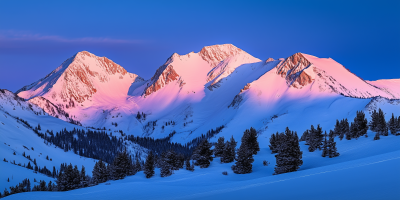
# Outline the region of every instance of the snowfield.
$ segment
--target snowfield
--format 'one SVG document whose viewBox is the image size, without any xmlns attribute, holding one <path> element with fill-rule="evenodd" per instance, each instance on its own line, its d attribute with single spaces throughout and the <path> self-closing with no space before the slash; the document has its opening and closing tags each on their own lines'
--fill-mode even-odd
<svg viewBox="0 0 400 200">
<path fill-rule="evenodd" d="M 157 168 L 155 177 L 146 180 L 142 172 L 119 181 L 110 181 L 93 187 L 64 192 L 39 192 L 23 193 L 9 196 L 5 199 L 98 199 L 239 199 L 350 199 L 381 199 L 392 200 L 397 199 L 400 195 L 399 186 L 400 168 L 400 151 L 399 147 L 400 137 L 390 135 L 374 142 L 372 137 L 348 140 L 337 141 L 337 148 L 341 155 L 335 158 L 321 158 L 321 151 L 311 152 L 306 151 L 308 146 L 301 142 L 304 163 L 298 172 L 276 175 L 272 175 L 275 163 L 275 154 L 271 154 L 269 148 L 264 148 L 256 155 L 252 173 L 243 175 L 234 174 L 230 169 L 232 163 L 220 164 L 218 159 L 214 160 L 208 169 L 202 169 L 196 167 L 194 173 L 183 169 L 176 171 L 171 177 L 161 178 Z M 268 167 L 261 164 L 264 159 L 271 163 Z M 228 171 L 228 176 L 222 175 L 222 171 Z"/>
</svg>

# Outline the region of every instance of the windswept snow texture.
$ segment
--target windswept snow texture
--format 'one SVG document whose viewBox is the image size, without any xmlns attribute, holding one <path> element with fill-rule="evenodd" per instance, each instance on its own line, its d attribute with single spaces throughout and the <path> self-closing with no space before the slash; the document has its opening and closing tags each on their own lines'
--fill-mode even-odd
<svg viewBox="0 0 400 200">
<path fill-rule="evenodd" d="M 58 199 L 62 200 L 75 199 L 97 200 L 108 199 L 140 199 L 153 200 L 160 199 L 164 200 L 181 199 L 253 199 L 257 200 L 272 199 L 292 200 L 297 199 L 318 200 L 322 199 L 333 200 L 339 199 L 344 200 L 352 200 L 357 199 L 374 200 L 378 199 L 393 200 L 397 199 L 400 195 L 398 178 L 400 177 L 400 151 L 398 145 L 400 141 L 400 137 L 391 135 L 374 142 L 371 136 L 367 138 L 363 137 L 358 139 L 337 141 L 337 147 L 341 155 L 334 158 L 321 158 L 321 151 L 311 152 L 307 151 L 308 146 L 301 142 L 304 163 L 298 172 L 276 175 L 272 175 L 275 164 L 275 157 L 268 148 L 264 148 L 254 157 L 253 172 L 249 174 L 233 174 L 230 168 L 233 163 L 221 164 L 217 158 L 212 162 L 209 168 L 203 169 L 196 167 L 194 172 L 181 169 L 169 177 L 161 178 L 158 168 L 154 177 L 147 180 L 142 172 L 118 181 L 109 181 L 98 186 L 65 192 L 39 192 L 16 194 L 6 199 Z M 266 160 L 272 163 L 268 166 L 263 166 L 262 160 Z M 228 175 L 222 175 L 222 171 L 227 171 Z M 265 137 L 258 140 L 267 140 Z M 371 131 L 367 134 L 373 135 Z"/>
<path fill-rule="evenodd" d="M 203 47 L 198 53 L 191 52 L 185 55 L 174 54 L 162 65 L 158 69 L 150 80 L 144 80 L 138 76 L 127 72 L 122 67 L 103 57 L 101 58 L 87 52 L 81 52 L 66 61 L 58 68 L 45 78 L 21 89 L 18 95 L 45 109 L 50 114 L 66 121 L 78 122 L 87 127 L 104 128 L 114 131 L 121 130 L 130 135 L 164 138 L 174 131 L 178 132 L 170 140 L 184 144 L 222 125 L 226 127 L 217 135 L 228 136 L 232 135 L 239 141 L 244 130 L 253 126 L 260 134 L 269 135 L 274 132 L 283 130 L 285 125 L 301 133 L 312 124 L 320 124 L 327 128 L 332 128 L 336 119 L 348 118 L 352 120 L 357 110 L 365 110 L 372 98 L 400 99 L 399 80 L 383 80 L 372 82 L 362 80 L 343 66 L 331 58 L 320 58 L 302 53 L 297 53 L 285 59 L 273 59 L 261 60 L 230 44 Z M 138 112 L 146 114 L 145 118 L 136 118 Z M 56 113 L 67 113 L 69 119 Z"/>
</svg>

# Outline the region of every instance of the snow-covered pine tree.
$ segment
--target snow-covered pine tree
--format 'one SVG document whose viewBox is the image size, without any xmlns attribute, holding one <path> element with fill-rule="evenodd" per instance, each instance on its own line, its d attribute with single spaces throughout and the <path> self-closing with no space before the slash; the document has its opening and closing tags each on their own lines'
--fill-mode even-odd
<svg viewBox="0 0 400 200">
<path fill-rule="evenodd" d="M 354 124 L 352 121 L 349 130 L 350 128 L 350 130 L 348 134 L 346 134 L 346 138 L 347 140 L 351 140 L 352 138 L 356 138 L 357 132 L 357 123 L 356 125 L 354 121 Z"/>
<path fill-rule="evenodd" d="M 113 167 L 112 168 L 111 175 L 112 173 L 112 179 L 115 180 L 123 179 L 129 174 L 129 170 L 132 168 L 128 153 L 126 152 L 126 148 L 123 152 L 118 153 L 118 154 L 114 159 L 113 163 L 112 164 Z"/>
<path fill-rule="evenodd" d="M 92 172 L 92 182 L 95 184 L 106 182 L 107 180 L 108 175 L 107 174 L 107 168 L 105 164 L 101 159 L 100 161 L 96 162 Z"/>
<path fill-rule="evenodd" d="M 302 151 L 300 151 L 300 149 L 298 137 L 296 132 L 290 131 L 286 131 L 284 135 L 285 139 L 281 146 L 280 150 L 276 156 L 275 154 L 276 160 L 276 165 L 274 175 L 290 172 L 297 171 L 302 164 L 303 164 L 302 157 Z"/>
<path fill-rule="evenodd" d="M 73 169 L 73 173 L 71 174 L 73 174 L 72 178 L 73 182 L 73 189 L 77 189 L 80 188 L 80 172 L 76 164 Z"/>
<path fill-rule="evenodd" d="M 343 132 L 343 127 L 342 129 L 343 125 L 343 121 L 345 120 L 341 120 L 340 122 L 340 126 L 339 129 L 340 127 L 339 131 L 340 129 L 339 134 L 339 139 L 342 140 L 344 138 L 345 134 L 345 132 Z"/>
<path fill-rule="evenodd" d="M 310 152 L 313 152 L 317 149 L 321 149 L 322 141 L 323 138 L 322 129 L 319 124 L 317 127 L 317 129 L 315 129 L 313 125 L 311 125 L 309 141 L 309 148 L 308 148 Z"/>
<path fill-rule="evenodd" d="M 236 147 L 237 143 L 232 136 L 230 140 L 226 142 L 224 147 L 223 154 L 220 160 L 221 160 L 221 163 L 230 163 L 234 161 L 235 159 L 236 151 Z"/>
<path fill-rule="evenodd" d="M 195 164 L 196 166 L 200 166 L 202 168 L 208 168 L 209 164 L 210 166 L 210 161 L 214 160 L 213 159 L 212 154 L 212 150 L 210 149 L 212 145 L 209 143 L 207 139 L 206 139 L 202 141 L 193 152 L 192 157 L 193 160 L 195 160 Z"/>
<path fill-rule="evenodd" d="M 142 170 L 142 167 L 138 157 L 136 155 L 135 168 L 134 166 L 136 173 Z"/>
<path fill-rule="evenodd" d="M 235 165 L 231 165 L 233 166 L 231 167 L 234 173 L 238 174 L 242 174 L 251 173 L 252 171 L 252 163 L 254 162 L 253 155 L 253 149 L 251 149 L 247 146 L 248 144 L 246 142 L 248 135 L 247 129 L 242 136 L 242 141 L 238 151 L 237 152 L 236 160 Z"/>
<path fill-rule="evenodd" d="M 166 151 L 168 152 L 163 152 L 160 157 L 160 176 L 162 177 L 166 177 L 172 175 L 173 171 L 172 170 L 173 166 L 172 164 L 174 163 L 175 155 L 173 155 L 172 151 Z"/>
<path fill-rule="evenodd" d="M 180 153 L 176 155 L 175 167 L 179 169 L 178 170 L 181 168 L 183 168 L 185 160 L 185 158 L 183 154 Z"/>
<path fill-rule="evenodd" d="M 78 179 L 75 177 L 79 177 L 79 170 L 75 171 L 71 163 L 62 171 L 60 169 L 60 173 L 58 177 L 57 176 L 57 181 L 58 191 L 66 191 L 75 189 L 80 186 L 77 186 L 76 184 L 80 185 L 79 184 L 79 181 L 75 180 Z"/>
<path fill-rule="evenodd" d="M 84 168 L 83 164 L 80 172 L 80 188 L 87 187 L 88 187 L 89 183 L 88 178 L 86 175 L 85 166 Z"/>
<path fill-rule="evenodd" d="M 379 121 L 379 115 L 377 111 L 375 110 L 373 111 L 372 112 L 371 117 L 371 121 L 369 122 L 369 126 L 371 130 L 371 131 L 376 132 L 378 132 L 378 129 L 377 129 Z"/>
<path fill-rule="evenodd" d="M 327 134 L 325 130 L 323 145 L 322 148 L 322 157 L 324 157 L 328 156 L 329 152 L 329 145 L 327 139 Z"/>
<path fill-rule="evenodd" d="M 256 130 L 252 127 L 249 129 L 245 130 L 244 134 L 242 138 L 242 143 L 244 142 L 247 147 L 252 153 L 254 155 L 256 155 L 259 150 L 260 152 L 259 144 L 257 140 L 257 134 Z"/>
<path fill-rule="evenodd" d="M 329 150 L 328 152 L 329 158 L 331 158 L 339 156 L 340 154 L 337 152 L 336 143 L 334 140 L 335 136 L 334 131 L 331 130 L 329 134 L 329 138 L 328 143 Z"/>
<path fill-rule="evenodd" d="M 154 170 L 154 156 L 152 151 L 151 150 L 146 159 L 146 161 L 144 167 L 144 173 L 146 176 L 146 178 L 151 178 L 154 174 L 155 173 Z"/>
<path fill-rule="evenodd" d="M 217 142 L 213 151 L 215 157 L 222 157 L 223 153 L 223 152 L 225 145 L 224 137 L 219 137 L 218 140 L 218 142 Z"/>
<path fill-rule="evenodd" d="M 277 146 L 278 140 L 277 138 L 279 135 L 278 131 L 275 136 L 275 134 L 272 134 L 269 141 L 270 143 L 269 147 L 271 151 L 271 153 L 277 153 Z"/>
<path fill-rule="evenodd" d="M 301 142 L 302 141 L 306 141 L 306 145 L 308 145 L 307 140 L 308 142 L 309 134 L 309 130 L 307 129 L 303 134 L 300 139 L 299 141 Z"/>
<path fill-rule="evenodd" d="M 388 129 L 387 124 L 385 118 L 385 114 L 380 108 L 378 114 L 379 117 L 378 126 L 377 128 L 379 133 L 384 136 L 388 136 Z"/>
<path fill-rule="evenodd" d="M 38 190 L 39 188 L 39 191 L 47 191 L 48 189 L 46 185 L 46 182 L 44 180 L 40 180 L 39 186 Z"/>
<path fill-rule="evenodd" d="M 397 122 L 397 127 L 396 125 L 397 129 L 397 133 L 399 133 L 395 135 L 400 135 L 400 117 L 399 115 Z"/>
<path fill-rule="evenodd" d="M 334 136 L 340 136 L 341 134 L 341 128 L 339 120 L 337 118 L 336 122 L 333 132 L 334 132 Z"/>
<path fill-rule="evenodd" d="M 391 134 L 396 135 L 397 135 L 398 128 L 397 127 L 397 122 L 398 124 L 396 117 L 395 118 L 393 113 L 392 112 L 392 117 L 390 119 L 388 123 L 388 127 L 391 133 Z"/>
<path fill-rule="evenodd" d="M 365 113 L 361 111 L 357 111 L 357 115 L 354 120 L 354 123 L 357 125 L 356 128 L 355 136 L 353 133 L 353 137 L 357 138 L 362 136 L 366 134 L 369 128 L 368 126 L 368 122 L 365 116 Z"/>
<path fill-rule="evenodd" d="M 341 123 L 341 128 L 342 134 L 344 134 L 347 140 L 350 140 L 351 138 L 350 126 L 347 118 L 346 118 L 342 120 Z"/>
</svg>

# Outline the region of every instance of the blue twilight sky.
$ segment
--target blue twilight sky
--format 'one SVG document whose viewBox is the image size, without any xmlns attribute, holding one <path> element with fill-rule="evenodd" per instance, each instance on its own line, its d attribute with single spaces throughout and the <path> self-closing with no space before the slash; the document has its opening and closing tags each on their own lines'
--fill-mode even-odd
<svg viewBox="0 0 400 200">
<path fill-rule="evenodd" d="M 218 44 L 231 43 L 260 59 L 287 57 L 297 52 L 302 52 L 320 57 L 331 57 L 362 78 L 368 80 L 400 78 L 400 1 L 341 1 L 337 0 L 299 1 L 233 1 L 209 1 L 205 0 L 187 1 L 76 1 L 34 1 L 0 0 L 0 87 L 14 91 L 43 77 L 60 65 L 63 61 L 80 51 L 86 50 L 100 56 L 106 56 L 122 66 L 130 72 L 135 73 L 147 79 L 151 77 L 157 68 L 165 62 L 167 58 L 175 52 L 182 54 L 200 51 L 203 46 Z"/>
</svg>

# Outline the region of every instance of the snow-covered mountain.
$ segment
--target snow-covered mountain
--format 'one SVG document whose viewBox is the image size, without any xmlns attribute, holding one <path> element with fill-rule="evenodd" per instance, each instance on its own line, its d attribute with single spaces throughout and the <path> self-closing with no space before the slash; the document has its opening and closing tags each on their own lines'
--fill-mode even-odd
<svg viewBox="0 0 400 200">
<path fill-rule="evenodd" d="M 174 54 L 158 69 L 150 80 L 145 80 L 137 75 L 129 73 L 120 66 L 104 57 L 100 58 L 88 52 L 81 52 L 66 61 L 59 67 L 44 78 L 18 91 L 18 95 L 37 105 L 53 116 L 57 116 L 66 121 L 72 120 L 86 126 L 116 130 L 121 130 L 128 134 L 158 138 L 165 138 L 173 131 L 177 132 L 171 140 L 177 142 L 185 143 L 221 125 L 225 126 L 220 135 L 233 136 L 239 140 L 243 131 L 251 126 L 255 127 L 261 134 L 282 131 L 284 122 L 292 125 L 291 129 L 301 132 L 311 124 L 321 123 L 331 129 L 336 118 L 352 118 L 357 110 L 364 110 L 372 98 L 379 97 L 387 99 L 400 99 L 400 80 L 365 81 L 331 58 L 320 58 L 302 53 L 297 53 L 285 59 L 273 59 L 261 60 L 230 44 L 203 47 L 198 53 L 191 52 L 185 55 Z M 137 118 L 138 113 L 144 113 L 145 117 Z M 336 109 L 344 105 L 346 109 Z M 171 126 L 168 122 L 174 122 Z"/>
</svg>

